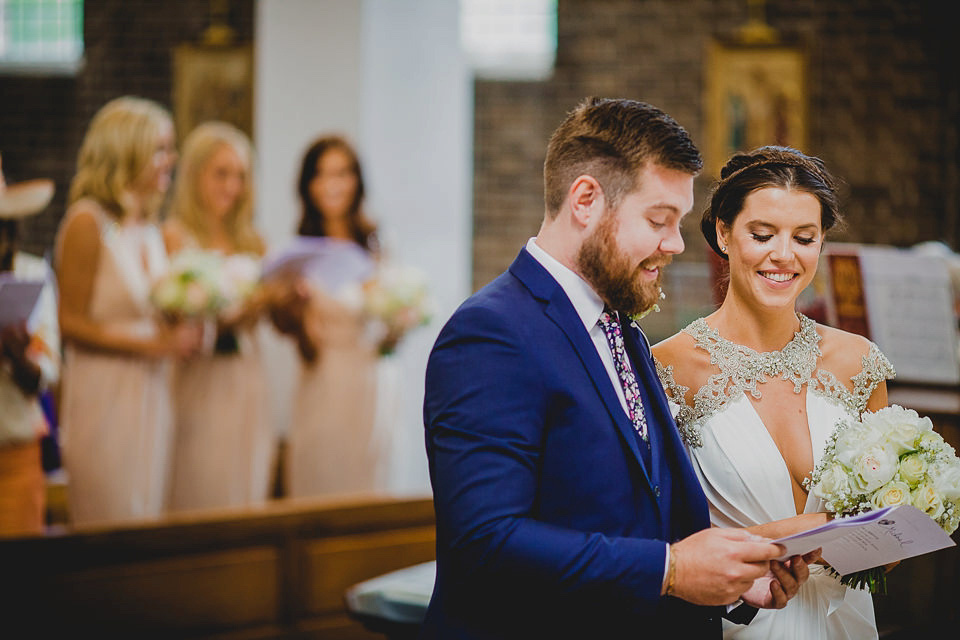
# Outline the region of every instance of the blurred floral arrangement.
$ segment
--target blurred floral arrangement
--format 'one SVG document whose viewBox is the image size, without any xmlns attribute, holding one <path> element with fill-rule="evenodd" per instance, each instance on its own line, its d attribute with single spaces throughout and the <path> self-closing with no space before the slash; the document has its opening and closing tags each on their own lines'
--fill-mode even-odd
<svg viewBox="0 0 960 640">
<path fill-rule="evenodd" d="M 217 318 L 234 312 L 245 303 L 256 290 L 260 276 L 259 261 L 253 256 L 244 254 L 226 255 L 213 251 L 188 249 L 177 253 L 171 260 L 167 272 L 155 282 L 150 295 L 151 302 L 160 313 L 170 319 L 201 318 Z"/>
<path fill-rule="evenodd" d="M 395 350 L 401 338 L 414 329 L 429 323 L 434 311 L 434 302 L 429 293 L 426 275 L 422 270 L 413 267 L 387 264 L 379 267 L 374 276 L 363 285 L 363 309 L 368 318 L 382 330 L 383 337 L 380 341 L 380 355 L 389 355 Z"/>
</svg>

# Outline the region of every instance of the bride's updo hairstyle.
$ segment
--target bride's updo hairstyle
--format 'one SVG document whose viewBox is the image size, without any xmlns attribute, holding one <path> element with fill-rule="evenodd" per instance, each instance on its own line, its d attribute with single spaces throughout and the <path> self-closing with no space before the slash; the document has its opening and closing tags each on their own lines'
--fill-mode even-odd
<svg viewBox="0 0 960 640">
<path fill-rule="evenodd" d="M 748 152 L 736 153 L 722 169 L 720 179 L 714 188 L 710 204 L 703 214 L 701 222 L 701 230 L 710 247 L 722 258 L 727 259 L 727 255 L 719 248 L 716 231 L 716 222 L 721 220 L 728 229 L 742 210 L 746 199 L 752 193 L 763 188 L 779 188 L 806 192 L 816 197 L 821 205 L 821 225 L 824 233 L 841 223 L 836 181 L 819 158 L 808 156 L 795 149 L 781 146 L 764 146 Z"/>
</svg>

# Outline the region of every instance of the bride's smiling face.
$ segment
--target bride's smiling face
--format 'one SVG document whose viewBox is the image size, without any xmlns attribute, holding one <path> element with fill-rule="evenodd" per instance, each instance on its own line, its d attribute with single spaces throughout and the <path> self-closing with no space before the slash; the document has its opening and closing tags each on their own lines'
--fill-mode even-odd
<svg viewBox="0 0 960 640">
<path fill-rule="evenodd" d="M 726 246 L 730 271 L 730 291 L 746 302 L 769 308 L 793 307 L 798 296 L 810 283 L 815 275 L 823 242 L 820 200 L 808 192 L 783 188 L 767 187 L 753 192 L 745 199 L 743 208 L 729 229 L 719 221 L 717 231 L 720 244 Z"/>
</svg>

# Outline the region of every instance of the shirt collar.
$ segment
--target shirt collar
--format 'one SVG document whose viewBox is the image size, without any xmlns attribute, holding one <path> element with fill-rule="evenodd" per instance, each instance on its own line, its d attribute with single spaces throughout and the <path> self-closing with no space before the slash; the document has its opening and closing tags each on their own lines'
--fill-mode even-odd
<svg viewBox="0 0 960 640">
<path fill-rule="evenodd" d="M 602 300 L 589 284 L 573 271 L 559 262 L 536 243 L 536 238 L 531 237 L 527 242 L 526 249 L 535 260 L 540 263 L 557 282 L 567 296 L 588 332 L 596 325 L 605 305 Z"/>
</svg>

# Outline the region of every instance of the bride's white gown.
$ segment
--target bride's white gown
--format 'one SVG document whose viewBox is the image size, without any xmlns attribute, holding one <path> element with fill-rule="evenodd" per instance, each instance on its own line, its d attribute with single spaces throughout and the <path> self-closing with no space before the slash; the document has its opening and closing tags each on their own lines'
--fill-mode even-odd
<svg viewBox="0 0 960 640">
<path fill-rule="evenodd" d="M 711 523 L 724 527 L 745 527 L 796 516 L 790 473 L 778 449 L 746 393 L 759 397 L 764 379 L 783 378 L 793 382 L 798 393 L 804 393 L 815 466 L 820 462 L 826 442 L 840 419 L 858 418 L 877 384 L 895 374 L 887 358 L 871 343 L 860 373 L 851 380 L 852 391 L 820 366 L 818 339 L 814 322 L 800 315 L 801 329 L 782 351 L 761 354 L 723 339 L 701 319 L 683 329 L 697 341 L 697 347 L 708 351 L 719 370 L 694 396 L 693 408 L 683 402 L 688 389 L 675 383 L 672 366 L 657 366 L 690 457 L 710 505 Z M 724 638 L 829 639 L 861 639 L 878 638 L 871 595 L 866 591 L 846 588 L 818 565 L 811 565 L 811 577 L 783 610 L 760 610 L 750 625 L 738 625 L 724 620 Z M 820 500 L 809 495 L 804 513 L 824 511 Z"/>
</svg>

